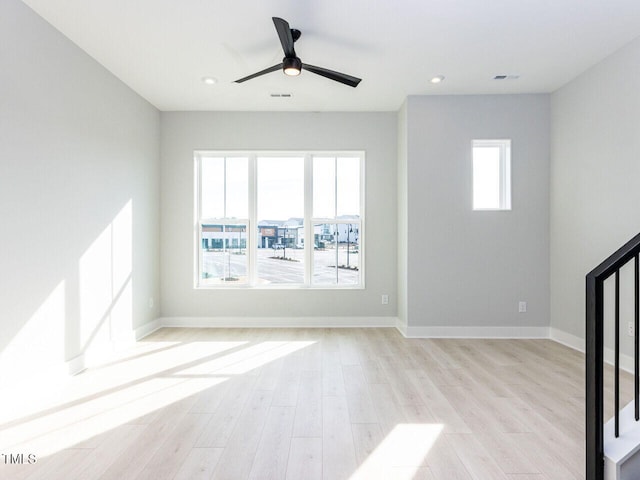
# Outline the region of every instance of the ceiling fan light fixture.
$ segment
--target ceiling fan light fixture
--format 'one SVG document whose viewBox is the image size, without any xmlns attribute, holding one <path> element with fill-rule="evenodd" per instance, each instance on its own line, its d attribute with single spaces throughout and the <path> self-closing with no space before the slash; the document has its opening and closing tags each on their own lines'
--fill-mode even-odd
<svg viewBox="0 0 640 480">
<path fill-rule="evenodd" d="M 301 72 L 302 64 L 301 60 L 297 57 L 285 57 L 283 60 L 283 70 L 286 75 L 293 76 L 298 76 Z"/>
</svg>

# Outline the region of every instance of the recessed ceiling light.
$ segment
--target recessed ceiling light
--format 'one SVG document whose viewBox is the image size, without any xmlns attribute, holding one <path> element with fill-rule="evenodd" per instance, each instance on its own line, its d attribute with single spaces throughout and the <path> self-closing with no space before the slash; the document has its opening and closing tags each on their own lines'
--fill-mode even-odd
<svg viewBox="0 0 640 480">
<path fill-rule="evenodd" d="M 215 78 L 210 76 L 209 76 L 202 77 L 201 81 L 208 85 L 212 85 L 216 84 L 218 80 Z"/>
<path fill-rule="evenodd" d="M 431 83 L 436 84 L 441 83 L 444 79 L 445 77 L 441 75 L 440 75 L 433 77 L 430 81 Z"/>
</svg>

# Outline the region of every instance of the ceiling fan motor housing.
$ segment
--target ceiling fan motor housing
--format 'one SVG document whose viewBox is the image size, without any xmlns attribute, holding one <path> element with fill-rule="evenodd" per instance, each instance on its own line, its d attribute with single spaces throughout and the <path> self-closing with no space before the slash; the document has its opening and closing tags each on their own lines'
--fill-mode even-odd
<svg viewBox="0 0 640 480">
<path fill-rule="evenodd" d="M 301 60 L 297 57 L 283 57 L 283 70 L 285 74 L 290 75 L 299 75 L 302 68 L 302 64 Z"/>
</svg>

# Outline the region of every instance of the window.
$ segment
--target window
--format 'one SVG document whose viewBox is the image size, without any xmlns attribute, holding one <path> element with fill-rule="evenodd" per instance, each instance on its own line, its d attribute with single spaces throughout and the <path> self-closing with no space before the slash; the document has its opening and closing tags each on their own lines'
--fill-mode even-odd
<svg viewBox="0 0 640 480">
<path fill-rule="evenodd" d="M 473 210 L 511 210 L 511 191 L 510 160 L 511 140 L 472 140 L 473 182 Z"/>
<path fill-rule="evenodd" d="M 211 285 L 229 282 L 243 284 L 248 283 L 247 236 L 249 222 L 248 199 L 248 157 L 230 157 L 211 156 L 200 159 L 198 188 L 199 194 L 199 221 L 198 226 L 200 249 L 199 261 L 200 281 L 201 285 Z"/>
<path fill-rule="evenodd" d="M 288 152 L 279 154 L 256 152 L 216 152 L 196 151 L 195 155 L 196 183 L 196 287 L 244 286 L 253 287 L 279 286 L 332 288 L 363 287 L 363 168 L 364 156 L 362 152 Z"/>
</svg>

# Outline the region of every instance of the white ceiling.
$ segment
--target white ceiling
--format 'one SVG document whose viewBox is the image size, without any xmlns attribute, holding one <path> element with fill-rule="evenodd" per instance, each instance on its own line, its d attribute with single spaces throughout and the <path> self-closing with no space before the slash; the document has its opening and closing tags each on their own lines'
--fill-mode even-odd
<svg viewBox="0 0 640 480">
<path fill-rule="evenodd" d="M 22 0 L 144 98 L 163 111 L 187 110 L 292 111 L 396 111 L 408 95 L 515 93 L 552 92 L 640 34 L 640 0 L 276 0 L 268 1 L 216 0 Z M 283 54 L 271 17 L 280 16 L 303 33 L 295 48 L 302 61 L 346 73 L 364 79 L 355 89 L 303 71 L 302 76 L 290 78 L 278 71 L 238 85 L 232 81 L 281 62 Z M 498 74 L 520 75 L 518 80 L 492 80 Z M 205 85 L 201 80 L 205 75 L 218 78 L 216 86 Z M 437 86 L 429 83 L 430 77 L 444 75 L 446 80 Z M 270 94 L 291 93 L 292 98 L 272 98 Z"/>
</svg>

